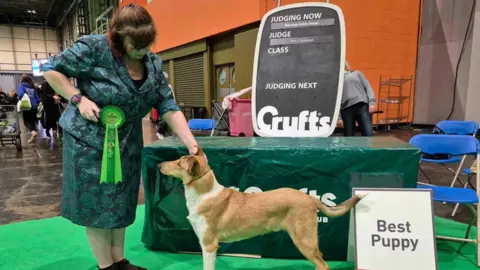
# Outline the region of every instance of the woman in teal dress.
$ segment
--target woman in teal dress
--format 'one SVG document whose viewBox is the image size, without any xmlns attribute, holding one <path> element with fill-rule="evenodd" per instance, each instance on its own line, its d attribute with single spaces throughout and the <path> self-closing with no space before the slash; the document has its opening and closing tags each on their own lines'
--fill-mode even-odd
<svg viewBox="0 0 480 270">
<path fill-rule="evenodd" d="M 151 17 L 145 9 L 132 3 L 115 11 L 107 35 L 94 35 L 81 37 L 73 46 L 50 58 L 43 68 L 45 78 L 56 91 L 70 102 L 60 120 L 60 124 L 63 129 L 64 173 L 62 197 L 61 215 L 76 224 L 86 227 L 88 241 L 100 269 L 146 269 L 131 264 L 124 257 L 124 246 L 125 228 L 134 223 L 141 173 L 141 151 L 143 147 L 142 132 L 142 119 L 154 106 L 193 155 L 197 151 L 195 139 L 189 129 L 184 116 L 174 101 L 171 89 L 161 70 L 162 62 L 158 56 L 149 52 L 156 36 L 156 29 Z M 100 111 L 107 106 L 115 106 L 123 111 L 126 121 L 118 130 L 123 181 L 117 184 L 100 183 L 105 129 L 100 120 Z M 72 86 L 68 78 L 77 78 L 78 89 Z"/>
</svg>

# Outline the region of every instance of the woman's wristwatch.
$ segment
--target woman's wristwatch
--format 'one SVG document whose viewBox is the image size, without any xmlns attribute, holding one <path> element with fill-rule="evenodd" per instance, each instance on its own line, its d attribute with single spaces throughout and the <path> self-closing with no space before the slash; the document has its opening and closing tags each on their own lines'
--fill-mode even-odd
<svg viewBox="0 0 480 270">
<path fill-rule="evenodd" d="M 70 100 L 70 103 L 76 107 L 79 105 L 83 96 L 80 94 L 75 94 L 77 95 L 73 95 Z"/>
</svg>

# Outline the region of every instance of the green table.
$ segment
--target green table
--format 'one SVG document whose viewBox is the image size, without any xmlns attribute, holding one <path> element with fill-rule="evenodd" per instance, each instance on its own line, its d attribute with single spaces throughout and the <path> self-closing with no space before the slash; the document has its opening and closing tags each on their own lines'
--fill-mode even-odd
<svg viewBox="0 0 480 270">
<path fill-rule="evenodd" d="M 289 187 L 301 190 L 331 205 L 339 204 L 350 197 L 352 187 L 415 188 L 420 156 L 420 150 L 392 137 L 358 137 L 302 138 L 198 137 L 198 142 L 203 148 L 220 184 L 247 192 L 265 191 L 282 187 Z M 186 149 L 177 138 L 166 138 L 144 148 L 142 157 L 146 212 L 142 240 L 148 249 L 175 252 L 201 252 L 198 240 L 186 218 L 188 212 L 185 204 L 184 191 L 181 181 L 162 175 L 156 165 L 162 161 L 173 160 L 188 153 Z M 249 254 L 280 258 L 303 258 L 285 232 L 278 232 L 230 244 L 221 244 L 220 253 Z M 345 260 L 347 251 L 349 215 L 333 219 L 319 215 L 319 244 L 326 260 Z"/>
</svg>

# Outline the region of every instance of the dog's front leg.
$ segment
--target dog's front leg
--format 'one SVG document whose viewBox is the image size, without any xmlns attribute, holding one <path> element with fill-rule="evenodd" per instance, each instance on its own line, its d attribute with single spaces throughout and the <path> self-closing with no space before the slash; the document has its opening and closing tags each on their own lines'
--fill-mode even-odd
<svg viewBox="0 0 480 270">
<path fill-rule="evenodd" d="M 207 230 L 201 242 L 203 256 L 204 270 L 215 270 L 215 266 L 217 251 L 219 247 L 218 240 L 215 233 L 211 230 Z"/>
<path fill-rule="evenodd" d="M 202 246 L 203 264 L 203 270 L 215 270 L 215 266 L 216 260 L 217 250 L 216 248 L 212 250 L 212 248 Z"/>
</svg>

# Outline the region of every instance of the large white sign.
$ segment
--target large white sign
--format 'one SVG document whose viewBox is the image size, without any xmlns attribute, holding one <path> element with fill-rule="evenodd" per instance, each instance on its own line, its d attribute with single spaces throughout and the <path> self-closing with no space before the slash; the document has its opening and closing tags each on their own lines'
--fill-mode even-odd
<svg viewBox="0 0 480 270">
<path fill-rule="evenodd" d="M 272 10 L 263 17 L 258 34 L 255 53 L 252 89 L 252 119 L 255 132 L 259 135 L 265 137 L 328 137 L 334 132 L 339 113 L 342 95 L 345 58 L 345 25 L 342 11 L 338 6 L 324 3 L 300 3 L 280 7 Z"/>
<path fill-rule="evenodd" d="M 361 270 L 437 270 L 436 246 L 432 204 L 432 190 L 410 189 L 354 189 L 354 194 L 361 194 L 368 193 L 368 195 L 357 204 L 354 210 L 355 255 L 356 269 Z"/>
</svg>

